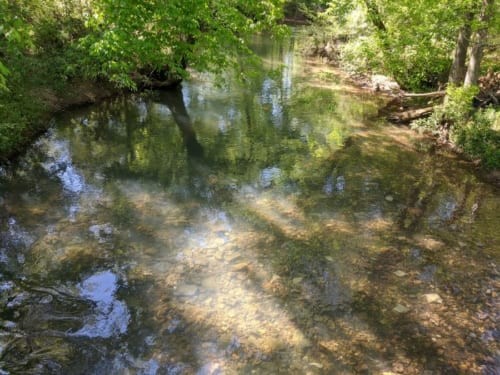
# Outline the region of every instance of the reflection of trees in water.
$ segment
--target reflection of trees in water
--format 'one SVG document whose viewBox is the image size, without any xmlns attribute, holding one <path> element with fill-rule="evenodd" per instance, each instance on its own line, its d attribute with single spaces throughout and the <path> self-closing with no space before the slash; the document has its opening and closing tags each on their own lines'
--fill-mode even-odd
<svg viewBox="0 0 500 375">
<path fill-rule="evenodd" d="M 123 285 L 126 302 L 140 311 L 123 340 L 146 357 L 157 349 L 170 367 L 182 359 L 196 369 L 204 363 L 193 355 L 202 343 L 219 343 L 230 361 L 239 355 L 239 365 L 256 359 L 258 373 L 276 373 L 265 366 L 289 367 L 285 348 L 270 334 L 275 329 L 300 331 L 310 343 L 310 357 L 327 366 L 335 364 L 347 371 L 369 372 L 376 359 L 390 361 L 393 355 L 410 359 L 414 369 L 425 369 L 427 359 L 436 362 L 436 371 L 445 370 L 449 352 L 460 349 L 459 340 L 449 340 L 450 349 L 440 353 L 433 334 L 438 331 L 445 339 L 458 337 L 468 327 L 459 320 L 446 319 L 450 326 L 425 328 L 426 320 L 417 314 L 424 306 L 419 304 L 405 316 L 395 315 L 392 309 L 396 302 L 408 300 L 410 286 L 412 294 L 428 291 L 419 278 L 394 276 L 393 271 L 404 270 L 409 276 L 418 275 L 424 266 L 438 265 L 441 274 L 451 275 L 462 289 L 485 273 L 475 265 L 474 252 L 460 252 L 463 262 L 447 262 L 453 253 L 423 246 L 446 238 L 450 222 L 469 235 L 468 214 L 477 210 L 475 196 L 481 196 L 482 187 L 476 188 L 474 179 L 463 179 L 461 170 L 438 165 L 433 158 L 423 159 L 412 150 L 396 147 L 390 138 L 363 133 L 346 141 L 347 125 L 369 113 L 366 102 L 328 90 L 295 88 L 282 113 L 287 116 L 280 127 L 274 125 L 271 105 L 256 100 L 262 87 L 262 76 L 234 102 L 234 123 L 220 131 L 209 126 L 206 114 L 199 122 L 195 115 L 197 108 L 224 114 L 229 98 L 206 97 L 194 106 L 195 95 L 185 102 L 180 86 L 144 99 L 119 98 L 100 106 L 96 112 L 82 111 L 89 120 L 61 130 L 71 142 L 72 160 L 91 185 L 103 186 L 103 198 L 90 213 L 78 215 L 76 224 L 62 220 L 45 234 L 46 212 L 53 216 L 52 206 L 61 205 L 57 179 L 36 185 L 44 204 L 37 202 L 30 227 L 43 228 L 45 238 L 39 240 L 25 266 L 16 263 L 8 279 L 24 268 L 37 267 L 33 275 L 47 274 L 56 286 L 92 273 L 97 269 L 121 269 L 128 277 L 129 286 Z M 59 366 L 70 360 L 76 372 L 103 358 L 114 358 L 114 344 L 75 341 L 74 337 L 57 336 L 60 332 L 81 327 L 82 321 L 61 319 L 69 312 L 72 317 L 87 314 L 87 306 L 55 289 L 29 288 L 30 297 L 15 309 L 34 320 L 26 335 L 8 354 L 16 367 L 11 372 L 24 372 L 33 363 L 42 362 Z M 195 309 L 196 304 L 183 304 L 179 289 L 171 288 L 174 279 L 194 281 L 218 287 L 221 301 L 239 302 L 219 310 Z M 171 258 L 168 275 L 139 271 L 150 266 L 171 247 L 177 251 L 184 246 L 174 241 L 181 237 L 192 237 L 182 258 Z M 239 329 L 239 337 L 244 339 L 245 323 L 250 321 L 270 330 L 240 345 L 237 335 L 229 343 L 219 339 L 218 325 Z M 458 207 L 433 229 L 429 220 L 449 195 Z M 106 245 L 100 244 L 88 227 L 110 223 L 118 228 Z M 432 285 L 445 298 L 450 312 L 458 311 L 470 321 L 473 310 L 458 305 L 461 297 L 445 294 L 445 289 Z M 234 233 L 202 210 L 222 209 L 236 222 Z M 21 191 L 3 199 L 22 202 L 9 209 L 9 216 L 29 210 L 35 203 L 21 199 Z M 23 173 L 25 189 L 32 189 L 32 180 L 47 178 L 45 168 Z M 271 304 L 294 325 L 280 326 L 284 319 L 258 321 L 258 317 L 272 317 Z M 145 350 L 145 343 L 158 322 L 159 339 Z M 299 188 L 284 193 L 274 185 L 294 181 Z M 194 245 L 203 234 L 219 246 Z M 113 364 L 104 360 L 97 373 L 112 373 Z M 259 181 L 264 172 L 280 176 L 268 184 Z M 482 217 L 495 217 L 495 205 L 487 211 L 480 207 Z M 268 338 L 268 357 L 262 357 L 260 344 Z M 484 349 L 483 345 L 466 353 L 469 357 Z M 333 185 L 328 195 L 324 190 L 325 180 Z M 484 233 L 495 233 L 494 220 Z M 104 175 L 108 179 L 93 181 L 93 175 Z M 155 313 L 156 323 L 143 313 Z M 455 237 L 446 244 L 457 248 Z M 436 236 L 415 236 L 429 233 L 432 228 Z M 0 210 L 0 221 L 9 217 Z M 462 268 L 468 279 L 459 279 Z M 133 266 L 136 256 L 142 267 Z M 168 372 L 177 372 L 175 368 L 161 368 Z M 286 85 L 274 89 L 286 92 Z M 227 312 L 235 311 L 235 321 Z M 413 262 L 416 248 L 419 260 Z M 456 263 L 464 264 L 458 272 Z"/>
<path fill-rule="evenodd" d="M 177 85 L 176 87 L 163 92 L 162 98 L 166 99 L 166 104 L 172 113 L 174 119 L 180 130 L 188 155 L 194 157 L 203 157 L 203 146 L 198 142 L 192 122 L 185 105 L 180 85 Z"/>
</svg>

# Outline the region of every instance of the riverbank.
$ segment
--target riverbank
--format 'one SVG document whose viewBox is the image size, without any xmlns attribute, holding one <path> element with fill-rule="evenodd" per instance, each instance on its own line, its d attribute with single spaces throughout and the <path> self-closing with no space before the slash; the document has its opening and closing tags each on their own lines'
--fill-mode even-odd
<svg viewBox="0 0 500 375">
<path fill-rule="evenodd" d="M 8 163 L 20 155 L 42 134 L 50 128 L 51 124 L 50 120 L 55 114 L 79 107 L 97 103 L 109 98 L 130 93 L 127 89 L 120 89 L 106 81 L 77 80 L 66 84 L 64 90 L 47 87 L 32 88 L 29 96 L 35 111 L 31 108 L 26 112 L 26 124 L 17 128 L 0 128 L 0 136 L 9 137 L 10 141 L 1 144 L 0 153 L 0 165 Z M 379 116 L 388 117 L 392 109 L 401 105 L 401 98 L 402 92 L 394 81 L 378 76 L 375 86 L 373 79 L 365 75 L 352 74 L 340 68 L 332 66 L 322 60 L 320 64 L 326 66 L 343 81 L 357 89 L 383 97 L 389 104 L 379 109 Z M 452 152 L 470 164 L 471 168 L 475 169 L 481 179 L 496 186 L 500 186 L 500 173 L 498 169 L 492 171 L 483 169 L 477 162 L 469 160 L 451 143 L 438 143 L 438 137 L 433 137 L 438 146 L 448 152 Z M 145 82 L 137 76 L 136 81 L 140 90 L 149 89 L 160 89 L 173 86 L 180 80 L 173 80 L 169 82 Z"/>
<path fill-rule="evenodd" d="M 0 163 L 4 164 L 22 154 L 33 141 L 50 127 L 50 118 L 60 112 L 77 107 L 95 103 L 107 98 L 126 92 L 119 89 L 106 82 L 95 82 L 88 80 L 79 80 L 66 84 L 61 88 L 57 89 L 49 86 L 31 87 L 25 91 L 12 97 L 10 101 L 2 103 L 2 109 L 6 113 L 2 117 L 3 121 L 0 125 Z"/>
<path fill-rule="evenodd" d="M 34 140 L 50 128 L 51 124 L 50 120 L 55 114 L 79 107 L 97 103 L 103 100 L 120 95 L 129 94 L 130 90 L 126 88 L 119 88 L 115 85 L 105 80 L 96 81 L 80 78 L 64 83 L 58 87 L 48 84 L 26 88 L 8 101 L 0 102 L 0 107 L 5 114 L 0 125 L 0 165 L 8 163 L 26 151 Z M 171 87 L 180 82 L 179 78 L 170 78 L 163 81 L 147 79 L 139 74 L 135 74 L 134 81 L 138 90 L 153 89 L 159 89 Z"/>
<path fill-rule="evenodd" d="M 303 54 L 311 58 L 319 58 L 325 63 L 343 71 L 353 85 L 378 94 L 388 95 L 391 99 L 386 107 L 381 110 L 381 116 L 394 123 L 408 125 L 417 131 L 428 133 L 435 138 L 437 146 L 451 149 L 461 157 L 473 162 L 475 166 L 489 175 L 497 175 L 500 168 L 500 114 L 498 105 L 500 98 L 500 74 L 494 62 L 495 58 L 495 51 L 485 51 L 483 74 L 471 85 L 464 85 L 460 82 L 447 84 L 450 64 L 449 57 L 444 56 L 441 65 L 431 61 L 423 61 L 417 69 L 423 70 L 418 74 L 405 67 L 408 61 L 401 58 L 390 59 L 383 51 L 372 46 L 366 48 L 374 48 L 373 55 L 359 47 L 367 41 L 359 36 L 355 29 L 335 30 L 318 24 L 310 27 L 307 31 L 307 39 L 302 45 Z M 385 57 L 387 61 L 375 61 L 374 56 Z M 440 68 L 433 72 L 438 64 Z"/>
</svg>

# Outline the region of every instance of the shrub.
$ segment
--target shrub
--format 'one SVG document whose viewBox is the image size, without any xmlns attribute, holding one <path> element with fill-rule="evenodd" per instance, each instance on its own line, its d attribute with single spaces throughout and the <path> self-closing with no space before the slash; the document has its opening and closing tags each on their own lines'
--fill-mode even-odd
<svg viewBox="0 0 500 375">
<path fill-rule="evenodd" d="M 451 140 L 453 144 L 463 151 L 466 156 L 475 159 L 480 159 L 486 168 L 492 169 L 500 167 L 500 115 L 497 109 L 490 108 L 474 110 L 472 103 L 479 90 L 476 86 L 464 87 L 458 87 L 450 86 L 447 90 L 447 95 L 443 104 L 435 107 L 435 110 L 430 117 L 413 121 L 412 127 L 426 130 L 447 140 Z"/>
<path fill-rule="evenodd" d="M 467 124 L 457 129 L 454 133 L 454 142 L 470 157 L 475 158 L 479 158 L 488 169 L 495 169 L 500 168 L 500 112 L 492 108 L 478 110 Z"/>
</svg>

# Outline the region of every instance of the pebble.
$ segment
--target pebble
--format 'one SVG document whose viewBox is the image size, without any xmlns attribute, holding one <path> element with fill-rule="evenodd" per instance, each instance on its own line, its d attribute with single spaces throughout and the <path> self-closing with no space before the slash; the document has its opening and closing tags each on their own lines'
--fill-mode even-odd
<svg viewBox="0 0 500 375">
<path fill-rule="evenodd" d="M 398 270 L 394 272 L 395 275 L 399 277 L 403 277 L 407 275 L 404 271 Z"/>
<path fill-rule="evenodd" d="M 430 303 L 443 303 L 443 301 L 439 294 L 435 293 L 426 293 L 428 294 L 424 294 L 425 302 Z"/>
<path fill-rule="evenodd" d="M 386 197 L 385 195 L 385 200 L 389 202 L 392 202 L 394 199 L 392 195 L 387 195 Z"/>
<path fill-rule="evenodd" d="M 393 312 L 394 311 L 401 314 L 409 312 L 410 310 L 409 308 L 403 305 L 399 304 L 398 304 L 393 308 Z"/>
<path fill-rule="evenodd" d="M 214 276 L 209 276 L 202 281 L 202 287 L 206 289 L 215 290 L 220 287 L 220 277 Z"/>
<path fill-rule="evenodd" d="M 234 261 L 239 259 L 240 257 L 241 259 L 241 255 L 237 253 L 230 253 L 225 256 L 225 260 L 230 263 L 234 262 Z"/>
<path fill-rule="evenodd" d="M 179 286 L 174 290 L 174 295 L 177 296 L 185 296 L 190 297 L 196 295 L 198 291 L 198 287 L 196 285 L 188 284 L 184 284 Z"/>
<path fill-rule="evenodd" d="M 393 370 L 397 373 L 403 373 L 405 369 L 404 365 L 402 363 L 396 362 L 398 363 L 393 364 Z"/>
<path fill-rule="evenodd" d="M 272 284 L 280 280 L 282 278 L 279 275 L 275 274 L 273 274 L 269 282 Z"/>
<path fill-rule="evenodd" d="M 245 262 L 241 262 L 233 266 L 233 271 L 237 272 L 244 271 L 248 271 L 249 267 L 249 263 Z"/>
<path fill-rule="evenodd" d="M 436 293 L 429 293 L 424 295 L 425 301 L 428 303 L 441 303 L 443 302 L 441 297 Z"/>
<path fill-rule="evenodd" d="M 323 365 L 319 363 L 315 362 L 311 362 L 310 364 L 309 362 L 309 366 L 315 367 L 321 369 L 323 368 Z"/>
</svg>

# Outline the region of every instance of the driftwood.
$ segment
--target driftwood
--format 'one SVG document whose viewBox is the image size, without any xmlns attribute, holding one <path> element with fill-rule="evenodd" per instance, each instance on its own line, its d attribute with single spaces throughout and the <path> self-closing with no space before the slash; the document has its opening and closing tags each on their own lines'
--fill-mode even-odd
<svg viewBox="0 0 500 375">
<path fill-rule="evenodd" d="M 388 119 L 393 122 L 402 123 L 406 123 L 419 118 L 425 117 L 432 113 L 435 107 L 429 107 L 421 108 L 417 109 L 413 109 L 398 113 L 394 113 L 388 116 Z"/>
<path fill-rule="evenodd" d="M 437 91 L 425 93 L 403 93 L 402 95 L 405 97 L 410 97 L 408 98 L 417 97 L 439 97 L 447 95 L 445 90 L 440 90 L 442 91 Z"/>
</svg>

